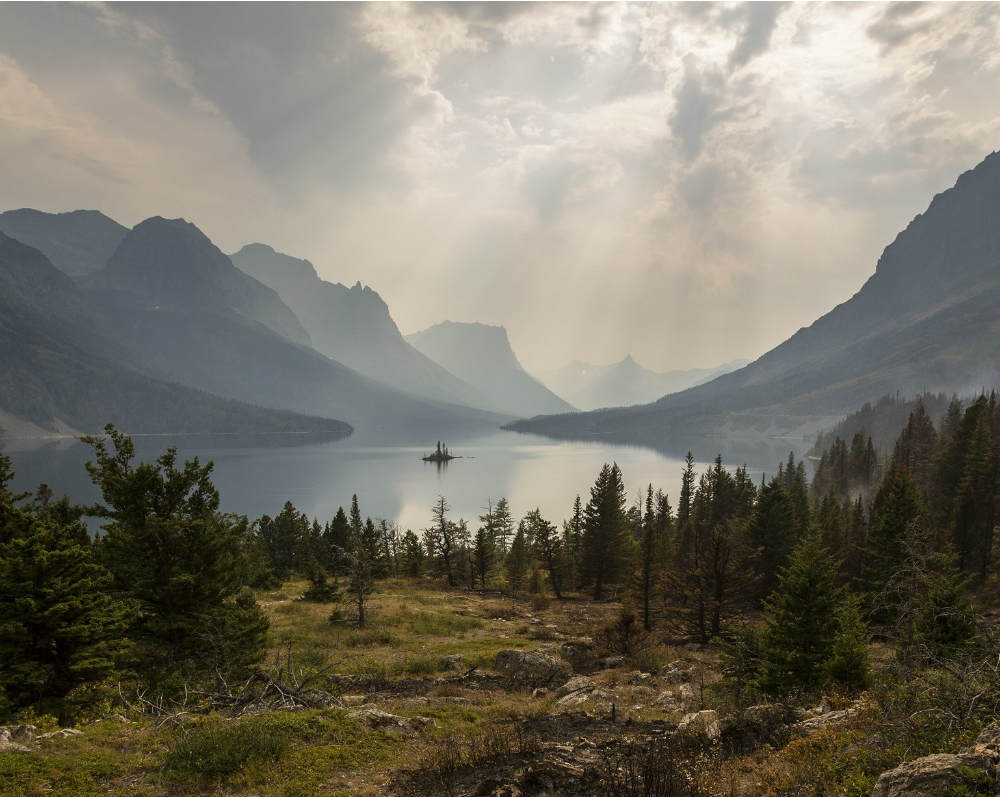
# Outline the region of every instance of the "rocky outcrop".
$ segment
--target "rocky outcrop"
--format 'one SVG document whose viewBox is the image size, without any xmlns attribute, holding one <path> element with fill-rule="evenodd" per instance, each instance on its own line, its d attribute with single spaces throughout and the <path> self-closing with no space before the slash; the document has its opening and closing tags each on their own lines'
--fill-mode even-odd
<svg viewBox="0 0 1000 797">
<path fill-rule="evenodd" d="M 721 729 L 718 714 L 715 710 L 704 710 L 698 712 L 685 715 L 678 724 L 677 733 L 694 738 L 698 738 L 712 743 L 721 737 Z"/>
<path fill-rule="evenodd" d="M 391 735 L 411 735 L 419 732 L 428 726 L 434 726 L 433 719 L 421 716 L 413 717 L 404 717 L 392 714 L 372 707 L 349 711 L 348 717 L 357 721 L 369 728 L 382 731 Z"/>
<path fill-rule="evenodd" d="M 545 687 L 567 680 L 573 672 L 568 663 L 554 656 L 536 651 L 502 650 L 495 655 L 494 668 L 505 676 L 512 685 L 528 687 Z"/>
<path fill-rule="evenodd" d="M 33 749 L 37 742 L 37 728 L 32 725 L 16 725 L 12 726 L 0 726 L 0 752 L 10 751 L 17 752 L 27 752 Z"/>
<path fill-rule="evenodd" d="M 973 746 L 955 753 L 942 753 L 925 756 L 905 763 L 881 774 L 872 793 L 872 797 L 934 797 L 969 785 L 969 780 L 993 782 L 995 788 L 997 777 L 997 767 L 1000 760 L 1000 723 L 993 723 L 982 731 Z"/>
<path fill-rule="evenodd" d="M 587 692 L 592 691 L 595 687 L 595 683 L 591 677 L 581 675 L 571 678 L 556 690 L 555 695 L 560 698 L 573 693 L 581 691 Z"/>
</svg>

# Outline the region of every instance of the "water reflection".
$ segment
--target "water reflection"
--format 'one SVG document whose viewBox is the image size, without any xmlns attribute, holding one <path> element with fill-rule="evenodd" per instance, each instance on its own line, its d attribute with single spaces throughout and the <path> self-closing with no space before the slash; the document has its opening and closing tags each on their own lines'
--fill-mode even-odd
<svg viewBox="0 0 1000 797">
<path fill-rule="evenodd" d="M 287 445 L 288 441 L 195 437 L 135 437 L 137 458 L 151 461 L 173 442 L 181 459 L 196 457 L 215 462 L 214 481 L 220 491 L 222 509 L 254 516 L 276 513 L 287 499 L 311 517 L 327 520 L 356 493 L 363 514 L 398 521 L 403 528 L 420 529 L 430 524 L 430 508 L 439 494 L 447 497 L 454 518 L 462 517 L 475 523 L 489 501 L 506 495 L 516 518 L 537 507 L 556 524 L 568 515 L 577 493 L 585 500 L 602 463 L 614 460 L 621 466 L 631 502 L 648 483 L 667 492 L 675 505 L 685 450 L 692 448 L 702 471 L 718 452 L 729 467 L 746 463 L 756 481 L 762 472 L 773 473 L 791 449 L 799 456 L 804 446 L 800 440 L 727 441 L 715 438 L 670 455 L 639 447 L 593 442 L 566 442 L 510 432 L 497 431 L 450 442 L 453 451 L 461 455 L 449 462 L 421 462 L 430 446 L 390 446 L 353 438 L 330 442 Z M 33 489 L 45 481 L 58 493 L 67 492 L 74 501 L 88 504 L 100 499 L 83 465 L 93 452 L 78 442 L 62 441 L 29 447 L 12 441 L 3 448 L 12 457 L 16 473 L 14 489 Z"/>
</svg>

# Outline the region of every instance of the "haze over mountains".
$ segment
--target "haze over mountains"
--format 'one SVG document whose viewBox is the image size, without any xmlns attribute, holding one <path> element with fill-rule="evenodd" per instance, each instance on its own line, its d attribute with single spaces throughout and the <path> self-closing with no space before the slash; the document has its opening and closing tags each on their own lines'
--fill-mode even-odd
<svg viewBox="0 0 1000 797">
<path fill-rule="evenodd" d="M 621 361 L 607 365 L 597 365 L 575 361 L 559 369 L 538 374 L 538 378 L 553 391 L 581 410 L 586 410 L 648 403 L 666 395 L 697 385 L 746 365 L 748 361 L 738 360 L 713 368 L 678 370 L 656 372 L 639 365 L 629 354 Z"/>
<path fill-rule="evenodd" d="M 54 214 L 26 208 L 0 213 L 0 231 L 11 237 L 39 250 L 60 270 L 74 278 L 103 268 L 129 229 L 96 210 L 80 210 Z"/>
<path fill-rule="evenodd" d="M 804 429 L 819 415 L 839 416 L 887 393 L 971 391 L 998 384 L 1000 365 L 1000 153 L 994 152 L 976 167 L 960 176 L 954 187 L 938 195 L 882 253 L 872 278 L 851 298 L 746 367 L 647 405 L 519 421 L 508 427 L 563 438 L 593 438 L 674 447 L 695 435 L 731 433 L 781 434 Z"/>
<path fill-rule="evenodd" d="M 407 343 L 390 315 L 388 306 L 373 289 L 358 282 L 352 288 L 321 280 L 310 262 L 281 253 L 264 244 L 255 243 L 246 246 L 230 256 L 233 263 L 241 270 L 274 289 L 299 318 L 309 334 L 314 348 L 325 355 L 391 387 L 423 397 L 480 407 L 491 406 L 487 398 Z"/>
<path fill-rule="evenodd" d="M 487 397 L 492 407 L 521 416 L 532 416 L 545 413 L 565 412 L 574 408 L 523 369 L 512 350 L 505 327 L 476 323 L 461 323 L 445 321 L 422 331 L 406 336 L 406 340 L 417 349 L 474 387 Z"/>
<path fill-rule="evenodd" d="M 99 431 L 109 421 L 134 433 L 235 433 L 248 434 L 303 433 L 339 438 L 350 433 L 351 427 L 336 420 L 311 418 L 222 399 L 200 391 L 153 379 L 120 363 L 133 357 L 91 311 L 85 296 L 68 276 L 56 269 L 40 251 L 0 233 L 0 429 L 19 434 Z"/>
</svg>

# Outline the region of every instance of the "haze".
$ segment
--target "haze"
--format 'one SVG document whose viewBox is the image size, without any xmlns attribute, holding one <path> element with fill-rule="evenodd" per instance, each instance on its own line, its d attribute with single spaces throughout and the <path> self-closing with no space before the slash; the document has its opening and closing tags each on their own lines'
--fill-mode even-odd
<svg viewBox="0 0 1000 797">
<path fill-rule="evenodd" d="M 628 354 L 657 370 L 710 366 L 739 357 L 753 358 L 850 296 L 873 270 L 878 253 L 935 194 L 996 147 L 1000 128 L 1000 6 L 993 4 L 776 4 L 583 5 L 569 4 L 416 5 L 0 4 L 0 210 L 28 206 L 50 211 L 95 207 L 130 226 L 153 214 L 191 219 L 228 253 L 256 240 L 313 262 L 326 280 L 368 283 L 383 296 L 404 333 L 448 319 L 503 324 L 524 366 L 541 371 L 574 359 L 609 363 Z"/>
</svg>

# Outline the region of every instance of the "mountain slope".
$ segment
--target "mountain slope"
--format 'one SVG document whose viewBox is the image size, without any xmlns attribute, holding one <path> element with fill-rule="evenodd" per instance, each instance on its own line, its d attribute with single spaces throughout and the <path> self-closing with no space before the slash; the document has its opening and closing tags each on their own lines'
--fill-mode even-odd
<svg viewBox="0 0 1000 797">
<path fill-rule="evenodd" d="M 745 368 L 648 405 L 515 423 L 512 428 L 563 437 L 597 437 L 658 445 L 672 444 L 678 436 L 751 426 L 778 434 L 800 428 L 807 416 L 843 414 L 886 393 L 965 392 L 1000 382 L 1000 203 L 1000 153 L 993 153 L 930 203 L 884 251 L 874 273 L 857 294 Z"/>
<path fill-rule="evenodd" d="M 629 355 L 620 362 L 609 365 L 596 365 L 574 361 L 560 369 L 538 374 L 538 378 L 555 393 L 566 398 L 573 405 L 584 410 L 642 404 L 653 401 L 665 395 L 689 388 L 746 365 L 747 361 L 735 361 L 713 368 L 678 370 L 655 372 L 640 365 Z"/>
<path fill-rule="evenodd" d="M 352 429 L 339 421 L 259 408 L 150 378 L 115 362 L 113 358 L 126 356 L 124 351 L 91 314 L 86 300 L 71 279 L 53 266 L 41 252 L 0 233 L 0 429 L 7 431 L 27 429 L 52 432 L 99 432 L 108 421 L 131 433 L 307 433 L 329 438 L 346 436 Z"/>
<path fill-rule="evenodd" d="M 230 256 L 233 263 L 243 271 L 274 289 L 304 324 L 317 351 L 395 389 L 429 398 L 483 407 L 489 404 L 485 397 L 408 344 L 403 338 L 379 294 L 359 282 L 350 288 L 321 280 L 310 262 L 277 252 L 265 244 L 249 244 Z"/>
<path fill-rule="evenodd" d="M 515 415 L 526 416 L 572 410 L 572 406 L 551 391 L 522 368 L 511 348 L 505 328 L 477 323 L 459 323 L 447 321 L 405 337 L 418 350 L 489 397 L 492 406 Z"/>
<path fill-rule="evenodd" d="M 103 269 L 83 279 L 88 288 L 133 294 L 157 307 L 170 308 L 182 307 L 207 313 L 222 311 L 236 313 L 250 322 L 259 323 L 293 342 L 309 346 L 309 336 L 294 313 L 283 303 L 275 291 L 239 270 L 196 226 L 181 219 L 169 220 L 156 216 L 140 223 L 123 238 Z"/>
<path fill-rule="evenodd" d="M 229 290 L 228 280 L 256 285 L 280 303 L 277 294 L 238 270 L 194 225 L 155 218 L 136 226 L 122 242 L 105 269 L 83 280 L 86 294 L 105 321 L 134 354 L 134 362 L 155 378 L 165 378 L 216 394 L 270 407 L 344 420 L 360 431 L 401 439 L 428 439 L 446 431 L 492 426 L 509 419 L 468 408 L 423 401 L 392 390 L 303 345 L 298 345 L 257 320 L 247 306 L 234 302 L 246 296 Z M 191 285 L 203 286 L 192 296 L 184 289 Z"/>
<path fill-rule="evenodd" d="M 125 227 L 96 210 L 79 210 L 63 213 L 47 213 L 27 208 L 0 213 L 0 231 L 11 237 L 39 250 L 60 270 L 74 277 L 93 272 L 103 267 L 129 230 Z"/>
</svg>

